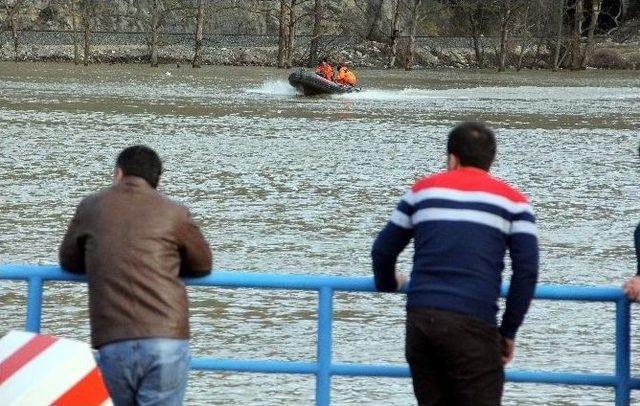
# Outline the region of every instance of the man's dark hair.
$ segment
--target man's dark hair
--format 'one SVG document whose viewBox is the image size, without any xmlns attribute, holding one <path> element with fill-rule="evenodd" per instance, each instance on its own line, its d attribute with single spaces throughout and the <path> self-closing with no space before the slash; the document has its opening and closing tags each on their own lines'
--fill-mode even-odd
<svg viewBox="0 0 640 406">
<path fill-rule="evenodd" d="M 497 148 L 496 143 L 495 136 L 492 130 L 482 123 L 472 122 L 466 122 L 457 126 L 449 133 L 447 147 L 447 154 L 453 154 L 458 158 L 462 166 L 469 166 L 479 168 L 488 171 L 495 157 Z"/>
<path fill-rule="evenodd" d="M 162 163 L 157 153 L 152 149 L 143 145 L 136 145 L 124 149 L 119 155 L 116 161 L 116 167 L 120 168 L 123 172 L 124 176 L 136 176 L 145 179 L 155 189 L 158 185 L 160 176 L 162 172 Z"/>
</svg>

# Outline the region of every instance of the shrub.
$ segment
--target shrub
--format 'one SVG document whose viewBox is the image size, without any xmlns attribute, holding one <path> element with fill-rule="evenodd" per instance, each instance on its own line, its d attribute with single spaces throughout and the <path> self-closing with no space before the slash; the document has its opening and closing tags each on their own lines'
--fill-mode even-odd
<svg viewBox="0 0 640 406">
<path fill-rule="evenodd" d="M 629 63 L 617 50 L 609 48 L 596 49 L 589 58 L 587 65 L 591 67 L 602 69 L 626 69 L 631 67 Z"/>
</svg>

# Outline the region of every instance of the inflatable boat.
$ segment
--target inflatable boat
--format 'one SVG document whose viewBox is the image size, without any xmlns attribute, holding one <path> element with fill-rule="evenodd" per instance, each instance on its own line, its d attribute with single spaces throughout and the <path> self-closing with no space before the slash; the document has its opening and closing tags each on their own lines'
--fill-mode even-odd
<svg viewBox="0 0 640 406">
<path fill-rule="evenodd" d="M 296 69 L 289 75 L 288 79 L 291 86 L 304 93 L 304 95 L 309 96 L 323 94 L 336 94 L 353 92 L 361 90 L 359 88 L 348 86 L 342 86 L 336 83 L 326 79 L 310 71 L 303 69 Z"/>
</svg>

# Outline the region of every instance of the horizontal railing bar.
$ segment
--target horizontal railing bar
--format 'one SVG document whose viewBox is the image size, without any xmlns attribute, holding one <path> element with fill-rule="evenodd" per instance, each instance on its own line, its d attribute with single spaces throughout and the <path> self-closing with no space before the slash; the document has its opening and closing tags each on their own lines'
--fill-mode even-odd
<svg viewBox="0 0 640 406">
<path fill-rule="evenodd" d="M 326 286 L 338 291 L 365 292 L 375 292 L 375 286 L 371 277 L 354 277 L 311 275 L 283 274 L 254 273 L 230 271 L 216 271 L 210 275 L 200 278 L 185 278 L 185 284 L 192 286 L 208 286 L 238 288 L 252 288 L 294 290 L 318 290 L 322 287 Z M 540 285 L 536 288 L 535 295 L 536 299 L 590 301 L 616 301 L 624 296 L 621 288 L 612 286 L 552 285 Z M 64 272 L 57 265 L 0 265 L 0 279 L 25 280 L 31 277 L 39 277 L 44 280 L 61 281 L 85 281 L 85 276 Z M 505 283 L 502 287 L 502 295 L 505 296 L 508 291 L 509 285 Z"/>
<path fill-rule="evenodd" d="M 337 364 L 332 364 L 331 370 L 333 375 L 346 376 L 370 376 L 403 378 L 410 377 L 410 371 L 408 366 L 404 366 L 364 364 L 335 363 Z"/>
<path fill-rule="evenodd" d="M 614 375 L 594 374 L 580 374 L 559 372 L 526 371 L 508 370 L 506 373 L 506 380 L 510 382 L 531 383 L 554 384 L 577 385 L 595 386 L 612 387 L 616 387 L 616 378 Z"/>
<path fill-rule="evenodd" d="M 287 361 L 257 360 L 229 359 L 205 358 L 194 358 L 191 362 L 191 369 L 197 370 L 216 371 L 254 372 L 263 373 L 309 374 L 315 374 L 318 366 L 314 363 Z"/>
<path fill-rule="evenodd" d="M 297 374 L 315 374 L 318 366 L 314 363 L 286 361 L 258 360 L 199 358 L 194 358 L 190 364 L 193 370 L 221 371 Z M 506 380 L 510 382 L 529 383 L 558 384 L 611 387 L 616 386 L 616 379 L 614 375 L 593 374 L 580 374 L 560 372 L 532 371 L 506 370 Z M 337 376 L 370 376 L 400 378 L 407 378 L 411 376 L 409 368 L 405 366 L 366 364 L 334 363 L 331 367 L 331 374 Z M 632 388 L 640 384 L 640 379 L 632 379 Z"/>
</svg>

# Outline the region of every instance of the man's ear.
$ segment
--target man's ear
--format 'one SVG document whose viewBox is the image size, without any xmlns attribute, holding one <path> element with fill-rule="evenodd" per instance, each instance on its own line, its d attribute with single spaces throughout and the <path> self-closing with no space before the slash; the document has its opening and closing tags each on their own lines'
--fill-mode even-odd
<svg viewBox="0 0 640 406">
<path fill-rule="evenodd" d="M 449 154 L 447 158 L 447 169 L 450 170 L 454 170 L 459 168 L 460 166 L 460 162 L 459 158 L 455 155 L 453 154 Z"/>
<path fill-rule="evenodd" d="M 114 170 L 113 182 L 114 184 L 119 182 L 123 179 L 124 175 L 124 173 L 122 169 L 118 167 L 117 166 Z"/>
</svg>

